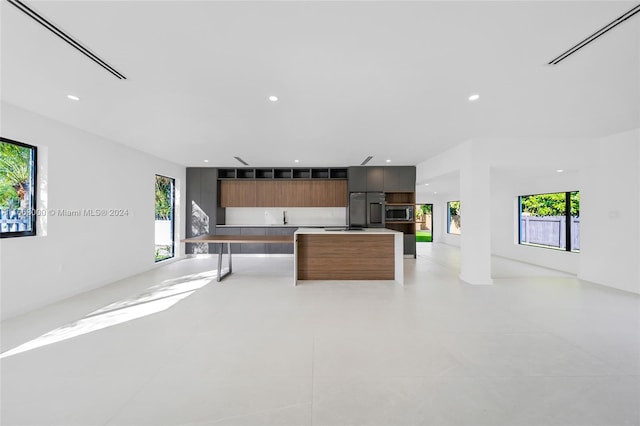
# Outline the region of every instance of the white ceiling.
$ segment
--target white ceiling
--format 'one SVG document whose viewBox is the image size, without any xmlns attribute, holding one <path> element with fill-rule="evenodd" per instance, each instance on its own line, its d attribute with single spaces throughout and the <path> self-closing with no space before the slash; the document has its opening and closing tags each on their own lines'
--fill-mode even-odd
<svg viewBox="0 0 640 426">
<path fill-rule="evenodd" d="M 232 158 L 239 155 L 253 166 L 356 166 L 368 155 L 375 156 L 370 164 L 416 164 L 471 137 L 595 137 L 640 127 L 640 14 L 554 67 L 545 63 L 633 7 L 637 3 L 609 1 L 497 2 L 355 2 L 73 1 L 46 0 L 25 2 L 126 75 L 128 80 L 118 80 L 3 0 L 2 5 L 1 88 L 2 100 L 186 166 L 241 166 Z M 482 96 L 475 104 L 466 99 L 474 92 Z M 272 93 L 281 99 L 276 104 L 266 100 Z M 67 94 L 80 96 L 79 103 L 66 99 Z"/>
</svg>

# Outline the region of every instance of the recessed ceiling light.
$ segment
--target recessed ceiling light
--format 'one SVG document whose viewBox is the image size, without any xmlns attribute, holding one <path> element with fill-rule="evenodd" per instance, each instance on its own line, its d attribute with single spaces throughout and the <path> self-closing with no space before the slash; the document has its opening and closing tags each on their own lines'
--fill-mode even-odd
<svg viewBox="0 0 640 426">
<path fill-rule="evenodd" d="M 475 101 L 479 99 L 480 95 L 478 94 L 473 94 L 468 97 L 469 102 L 470 101 Z"/>
<path fill-rule="evenodd" d="M 434 194 L 437 194 L 437 192 L 434 192 Z"/>
<path fill-rule="evenodd" d="M 278 101 L 278 97 L 277 96 L 271 95 L 268 99 L 273 102 L 274 102 Z"/>
<path fill-rule="evenodd" d="M 562 169 L 557 169 L 556 171 L 557 173 L 561 173 L 565 171 Z"/>
<path fill-rule="evenodd" d="M 386 162 L 389 163 L 392 161 L 389 159 L 387 159 Z"/>
<path fill-rule="evenodd" d="M 295 163 L 299 163 L 299 160 L 297 159 L 294 160 Z"/>
<path fill-rule="evenodd" d="M 78 101 L 80 100 L 80 98 L 74 95 L 69 94 L 68 96 L 67 94 L 67 98 L 71 100 Z"/>
<path fill-rule="evenodd" d="M 428 186 L 429 186 L 429 183 L 426 183 L 423 185 Z"/>
<path fill-rule="evenodd" d="M 205 159 L 204 162 L 207 163 L 210 161 Z"/>
</svg>

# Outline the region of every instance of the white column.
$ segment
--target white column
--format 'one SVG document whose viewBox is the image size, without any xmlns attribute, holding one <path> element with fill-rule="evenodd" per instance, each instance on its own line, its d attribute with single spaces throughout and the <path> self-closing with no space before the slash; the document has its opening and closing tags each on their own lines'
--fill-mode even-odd
<svg viewBox="0 0 640 426">
<path fill-rule="evenodd" d="M 461 268 L 460 279 L 467 283 L 477 285 L 489 285 L 494 283 L 491 277 L 491 195 L 490 168 L 489 163 L 480 147 L 478 142 L 469 141 L 461 154 L 460 185 L 461 217 Z"/>
<path fill-rule="evenodd" d="M 433 209 L 432 214 L 433 222 L 432 237 L 434 243 L 441 243 L 445 240 L 443 237 L 447 230 L 446 225 L 446 201 L 442 201 L 434 198 L 433 201 Z"/>
</svg>

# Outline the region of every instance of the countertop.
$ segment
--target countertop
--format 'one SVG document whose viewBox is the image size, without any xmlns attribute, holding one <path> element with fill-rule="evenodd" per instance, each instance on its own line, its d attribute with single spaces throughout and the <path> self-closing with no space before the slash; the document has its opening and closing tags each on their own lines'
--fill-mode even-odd
<svg viewBox="0 0 640 426">
<path fill-rule="evenodd" d="M 361 230 L 326 230 L 323 228 L 308 228 L 300 227 L 294 234 L 352 234 L 356 235 L 371 234 L 385 234 L 402 235 L 402 232 L 384 228 L 364 228 Z M 328 228 L 334 228 L 337 226 L 331 226 Z"/>
<path fill-rule="evenodd" d="M 216 227 L 282 227 L 305 228 L 314 228 L 337 227 L 347 227 L 347 225 L 311 225 L 301 224 L 303 225 L 297 224 L 251 224 L 243 225 L 239 224 L 233 225 L 226 224 L 224 225 L 216 225 Z"/>
</svg>

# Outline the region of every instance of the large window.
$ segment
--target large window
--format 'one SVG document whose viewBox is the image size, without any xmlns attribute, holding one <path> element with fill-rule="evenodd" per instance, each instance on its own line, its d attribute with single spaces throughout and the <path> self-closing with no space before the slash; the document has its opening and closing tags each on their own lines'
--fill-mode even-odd
<svg viewBox="0 0 640 426">
<path fill-rule="evenodd" d="M 447 232 L 450 234 L 454 234 L 459 235 L 461 227 L 460 220 L 460 201 L 451 201 L 447 203 Z"/>
<path fill-rule="evenodd" d="M 580 195 L 579 191 L 551 193 L 519 196 L 519 243 L 521 244 L 576 252 L 580 251 Z"/>
<path fill-rule="evenodd" d="M 174 225 L 175 203 L 175 180 L 172 178 L 156 175 L 155 180 L 155 262 L 174 257 Z"/>
<path fill-rule="evenodd" d="M 8 237 L 31 236 L 36 235 L 36 208 L 35 204 L 36 178 L 36 147 L 0 137 L 0 237 L 4 238 Z"/>
</svg>

